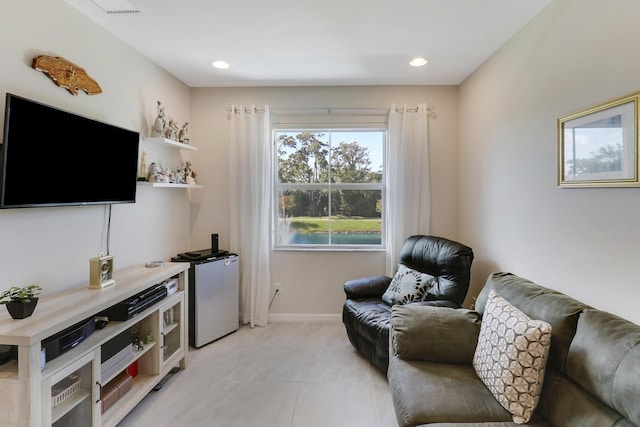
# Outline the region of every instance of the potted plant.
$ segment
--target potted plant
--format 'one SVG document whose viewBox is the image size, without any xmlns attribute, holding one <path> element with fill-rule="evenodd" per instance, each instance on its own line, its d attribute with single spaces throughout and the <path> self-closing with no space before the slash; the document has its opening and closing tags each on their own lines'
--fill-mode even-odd
<svg viewBox="0 0 640 427">
<path fill-rule="evenodd" d="M 13 319 L 23 319 L 32 315 L 37 303 L 39 294 L 42 288 L 35 284 L 34 284 L 23 287 L 12 287 L 8 290 L 4 291 L 0 296 L 0 304 L 6 304 L 8 310 Z"/>
</svg>

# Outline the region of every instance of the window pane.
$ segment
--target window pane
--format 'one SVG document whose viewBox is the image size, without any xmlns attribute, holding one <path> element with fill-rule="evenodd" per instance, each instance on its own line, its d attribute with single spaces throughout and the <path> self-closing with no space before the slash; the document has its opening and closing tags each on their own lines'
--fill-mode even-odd
<svg viewBox="0 0 640 427">
<path fill-rule="evenodd" d="M 378 190 L 333 190 L 331 201 L 335 211 L 331 219 L 331 244 L 336 245 L 381 245 L 381 198 L 382 192 Z"/>
<path fill-rule="evenodd" d="M 383 133 L 379 131 L 331 131 L 331 166 L 332 182 L 341 183 L 361 183 L 382 182 L 383 164 Z"/>
<path fill-rule="evenodd" d="M 275 132 L 277 152 L 278 181 L 282 183 L 328 183 L 329 163 L 329 143 L 327 134 L 320 132 L 301 131 L 285 132 Z"/>
<path fill-rule="evenodd" d="M 385 131 L 380 129 L 298 129 L 274 130 L 277 179 L 276 183 L 277 205 L 275 240 L 277 246 L 306 249 L 313 246 L 330 248 L 335 247 L 382 247 L 382 202 L 384 163 L 383 159 Z"/>
<path fill-rule="evenodd" d="M 278 194 L 278 231 L 277 240 L 279 245 L 298 244 L 329 244 L 328 197 L 328 191 L 324 190 L 280 190 Z"/>
</svg>

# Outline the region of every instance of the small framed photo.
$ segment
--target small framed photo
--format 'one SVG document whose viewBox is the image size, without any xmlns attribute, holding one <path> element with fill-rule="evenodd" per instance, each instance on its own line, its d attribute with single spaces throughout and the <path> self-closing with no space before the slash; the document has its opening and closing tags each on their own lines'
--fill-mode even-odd
<svg viewBox="0 0 640 427">
<path fill-rule="evenodd" d="M 635 187 L 640 186 L 638 175 L 638 101 L 640 94 L 634 94 L 560 118 L 557 122 L 558 140 L 558 187 Z"/>
</svg>

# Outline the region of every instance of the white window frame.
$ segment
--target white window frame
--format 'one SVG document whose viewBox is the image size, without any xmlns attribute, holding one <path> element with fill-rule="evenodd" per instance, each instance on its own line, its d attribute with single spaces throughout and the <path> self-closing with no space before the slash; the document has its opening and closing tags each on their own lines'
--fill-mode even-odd
<svg viewBox="0 0 640 427">
<path fill-rule="evenodd" d="M 384 205 L 381 214 L 381 243 L 378 245 L 356 244 L 279 244 L 277 235 L 279 224 L 278 199 L 281 190 L 328 190 L 329 206 L 331 211 L 331 196 L 332 190 L 381 190 L 381 200 L 385 201 L 386 166 L 386 145 L 388 141 L 388 129 L 378 126 L 373 127 L 361 126 L 346 127 L 331 125 L 327 126 L 315 125 L 306 126 L 277 126 L 272 127 L 273 159 L 273 195 L 272 202 L 273 206 L 272 219 L 272 246 L 274 250 L 307 251 L 382 251 L 386 250 L 385 238 L 386 220 Z M 282 132 L 304 132 L 323 133 L 342 132 L 378 132 L 382 134 L 383 140 L 382 179 L 380 183 L 333 183 L 329 182 L 325 183 L 280 183 L 278 176 L 278 158 L 276 134 Z M 331 237 L 331 222 L 329 222 L 329 232 Z M 331 136 L 329 140 L 331 148 Z"/>
</svg>

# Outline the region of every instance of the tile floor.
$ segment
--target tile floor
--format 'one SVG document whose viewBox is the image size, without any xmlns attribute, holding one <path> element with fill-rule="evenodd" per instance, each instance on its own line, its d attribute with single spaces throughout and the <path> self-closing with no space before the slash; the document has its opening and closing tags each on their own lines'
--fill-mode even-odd
<svg viewBox="0 0 640 427">
<path fill-rule="evenodd" d="M 187 369 L 174 374 L 159 391 L 150 393 L 117 427 L 199 427 L 393 427 L 397 425 L 386 377 L 359 355 L 349 342 L 342 322 L 330 323 L 272 323 L 265 327 L 242 326 L 238 331 L 199 349 L 190 348 Z"/>
</svg>

